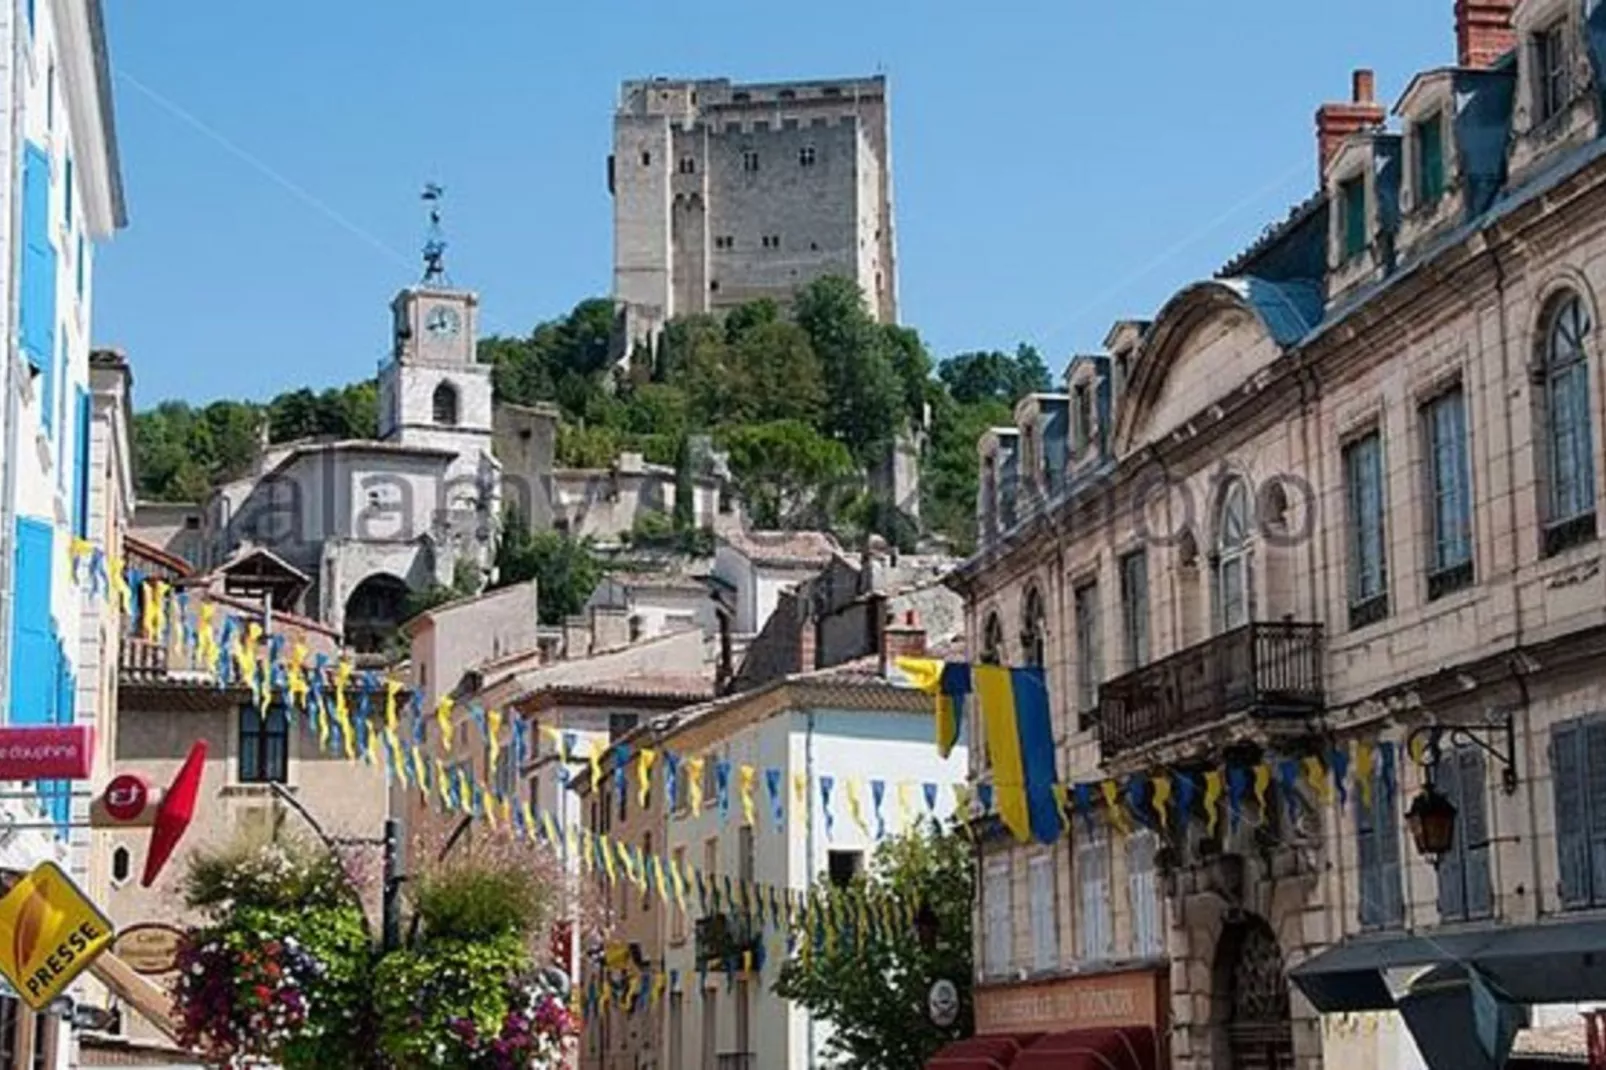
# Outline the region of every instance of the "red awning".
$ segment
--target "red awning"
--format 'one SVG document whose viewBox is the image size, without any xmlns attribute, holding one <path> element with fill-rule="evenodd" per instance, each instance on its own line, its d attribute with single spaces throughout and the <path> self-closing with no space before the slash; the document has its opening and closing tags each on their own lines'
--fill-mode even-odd
<svg viewBox="0 0 1606 1070">
<path fill-rule="evenodd" d="M 1039 1038 L 1042 1034 L 1030 1034 L 1025 1036 L 1002 1035 L 978 1036 L 954 1042 L 939 1050 L 926 1064 L 927 1070 L 1009 1070 L 1018 1054 Z"/>
<path fill-rule="evenodd" d="M 1145 1027 L 1074 1030 L 1045 1036 L 1029 1046 L 1010 1065 L 1013 1070 L 1143 1070 L 1158 1070 L 1158 1041 L 1154 1029 Z"/>
</svg>

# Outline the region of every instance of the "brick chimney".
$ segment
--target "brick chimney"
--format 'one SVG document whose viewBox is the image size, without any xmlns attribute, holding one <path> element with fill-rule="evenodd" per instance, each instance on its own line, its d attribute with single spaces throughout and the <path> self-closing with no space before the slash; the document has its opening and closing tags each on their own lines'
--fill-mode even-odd
<svg viewBox="0 0 1606 1070">
<path fill-rule="evenodd" d="M 1324 184 L 1328 165 L 1344 141 L 1352 134 L 1384 125 L 1386 115 L 1385 108 L 1375 100 L 1375 78 L 1372 70 L 1361 69 L 1353 72 L 1351 102 L 1331 102 L 1323 104 L 1316 113 L 1319 160 L 1319 184 Z"/>
<path fill-rule="evenodd" d="M 1455 8 L 1458 66 L 1470 68 L 1487 68 L 1516 46 L 1516 37 L 1511 18 L 1516 0 L 1456 0 Z"/>
<path fill-rule="evenodd" d="M 884 669 L 893 665 L 898 657 L 925 657 L 927 652 L 927 634 L 919 622 L 917 613 L 913 610 L 907 610 L 901 621 L 888 621 L 883 632 L 882 661 Z"/>
</svg>

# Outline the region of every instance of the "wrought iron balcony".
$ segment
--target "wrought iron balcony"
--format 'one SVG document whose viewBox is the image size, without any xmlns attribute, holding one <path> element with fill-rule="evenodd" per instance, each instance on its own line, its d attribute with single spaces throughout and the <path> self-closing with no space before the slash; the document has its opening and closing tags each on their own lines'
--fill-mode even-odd
<svg viewBox="0 0 1606 1070">
<path fill-rule="evenodd" d="M 696 920 L 694 939 L 696 959 L 701 962 L 721 962 L 739 957 L 745 952 L 757 950 L 760 936 L 751 922 L 738 913 L 723 913 L 704 916 Z"/>
<path fill-rule="evenodd" d="M 1110 681 L 1100 687 L 1097 719 L 1102 754 L 1106 759 L 1182 731 L 1204 726 L 1238 713 L 1267 718 L 1300 717 L 1320 711 L 1324 705 L 1323 670 L 1324 634 L 1320 623 L 1248 623 Z"/>
</svg>

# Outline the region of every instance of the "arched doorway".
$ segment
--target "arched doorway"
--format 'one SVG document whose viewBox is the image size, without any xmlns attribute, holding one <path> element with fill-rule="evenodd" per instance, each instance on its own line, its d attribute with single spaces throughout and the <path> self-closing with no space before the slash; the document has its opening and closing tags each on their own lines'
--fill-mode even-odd
<svg viewBox="0 0 1606 1070">
<path fill-rule="evenodd" d="M 1252 916 L 1225 926 L 1218 943 L 1215 966 L 1216 1002 L 1222 1037 L 1217 1051 L 1224 1049 L 1227 1070 L 1291 1070 L 1295 1067 L 1289 989 L 1282 954 L 1272 930 L 1262 918 Z"/>
<path fill-rule="evenodd" d="M 403 580 L 389 574 L 376 574 L 366 578 L 353 590 L 346 604 L 344 618 L 344 642 L 354 653 L 379 653 L 395 632 L 403 619 L 410 590 Z"/>
</svg>

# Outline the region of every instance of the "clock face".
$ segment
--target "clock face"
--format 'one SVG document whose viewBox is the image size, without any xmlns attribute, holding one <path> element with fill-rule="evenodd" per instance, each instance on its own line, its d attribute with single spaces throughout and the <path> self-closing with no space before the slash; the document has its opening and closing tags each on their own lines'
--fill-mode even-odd
<svg viewBox="0 0 1606 1070">
<path fill-rule="evenodd" d="M 461 330 L 461 319 L 457 310 L 448 306 L 438 305 L 428 311 L 425 323 L 426 330 L 436 337 L 453 337 Z"/>
</svg>

